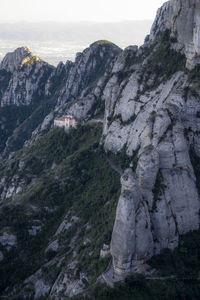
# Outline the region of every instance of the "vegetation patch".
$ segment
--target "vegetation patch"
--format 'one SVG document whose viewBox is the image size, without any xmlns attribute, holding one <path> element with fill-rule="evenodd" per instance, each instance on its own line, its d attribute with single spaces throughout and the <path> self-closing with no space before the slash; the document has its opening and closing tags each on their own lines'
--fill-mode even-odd
<svg viewBox="0 0 200 300">
<path fill-rule="evenodd" d="M 154 187 L 152 191 L 154 196 L 153 200 L 152 211 L 155 211 L 157 206 L 156 205 L 157 201 L 161 200 L 161 198 L 160 198 L 162 194 L 162 192 L 166 187 L 163 182 L 163 177 L 161 169 L 160 168 L 157 174 L 155 183 Z"/>
<path fill-rule="evenodd" d="M 137 166 L 138 158 L 138 150 L 134 151 L 132 156 L 128 156 L 126 153 L 126 145 L 124 145 L 123 149 L 120 151 L 116 153 L 111 153 L 113 152 L 109 151 L 107 153 L 108 158 L 121 170 L 123 171 L 124 170 L 127 168 L 129 168 L 132 163 L 132 168 L 135 173 L 135 171 Z"/>
<path fill-rule="evenodd" d="M 16 169 L 15 174 L 25 177 L 36 178 L 17 196 L 9 199 L 0 209 L 0 230 L 4 231 L 7 227 L 16 236 L 19 243 L 8 252 L 4 251 L 4 260 L 0 262 L 0 270 L 1 274 L 0 289 L 1 293 L 7 287 L 21 282 L 40 268 L 47 260 L 64 258 L 62 267 L 66 270 L 67 263 L 72 261 L 72 253 L 76 253 L 75 259 L 78 263 L 77 279 L 80 275 L 80 271 L 89 274 L 90 281 L 95 281 L 97 277 L 107 266 L 109 259 L 100 260 L 100 250 L 103 244 L 110 242 L 111 236 L 120 189 L 119 175 L 108 165 L 102 152 L 99 148 L 99 140 L 103 128 L 99 125 L 95 126 L 83 126 L 71 130 L 67 135 L 63 129 L 55 128 L 32 145 L 24 148 L 14 154 L 11 161 L 4 161 L 1 165 L 0 176 L 9 175 L 8 182 L 12 180 L 12 170 Z M 78 222 L 73 222 L 72 226 L 58 235 L 59 248 L 57 253 L 44 252 L 51 240 L 55 240 L 54 234 L 66 215 L 76 216 Z M 40 224 L 41 230 L 34 236 L 29 235 L 31 227 Z M 54 275 L 49 271 L 44 272 L 50 275 L 51 282 L 56 279 L 58 272 L 57 267 Z M 19 161 L 24 161 L 23 169 L 18 170 Z"/>
<path fill-rule="evenodd" d="M 111 41 L 107 40 L 101 40 L 97 41 L 97 43 L 102 45 L 105 44 L 113 44 Z"/>
<path fill-rule="evenodd" d="M 150 89 L 154 89 L 159 85 L 161 80 L 164 81 L 169 79 L 171 75 L 178 71 L 186 71 L 185 67 L 186 63 L 186 59 L 185 55 L 172 49 L 172 42 L 170 38 L 170 34 L 168 30 L 163 33 L 163 34 L 155 47 L 152 52 L 149 56 L 146 63 L 143 67 L 141 71 L 140 83 L 147 82 L 149 78 L 154 78 L 153 82 L 150 86 L 147 84 L 144 85 L 143 93 Z"/>
<path fill-rule="evenodd" d="M 156 268 L 159 272 L 156 279 L 145 279 L 143 275 L 138 275 L 127 277 L 124 282 L 115 283 L 114 288 L 110 288 L 104 284 L 98 283 L 91 287 L 84 293 L 71 298 L 69 299 L 78 300 L 90 300 L 94 299 L 98 300 L 131 300 L 129 299 L 138 300 L 166 300 L 177 299 L 184 300 L 189 299 L 198 300 L 200 292 L 200 245 L 200 231 L 193 231 L 181 237 L 178 248 L 173 251 L 167 249 L 163 250 L 161 254 L 153 257 L 148 263 L 154 268 Z"/>
</svg>

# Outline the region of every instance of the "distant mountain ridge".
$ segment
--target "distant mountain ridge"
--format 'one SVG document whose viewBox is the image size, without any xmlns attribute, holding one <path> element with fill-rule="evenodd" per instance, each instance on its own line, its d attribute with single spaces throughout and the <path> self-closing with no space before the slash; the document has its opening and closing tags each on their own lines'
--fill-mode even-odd
<svg viewBox="0 0 200 300">
<path fill-rule="evenodd" d="M 95 87 L 96 81 L 101 77 L 116 55 L 118 55 L 122 50 L 114 44 L 104 40 L 105 41 L 98 41 L 92 44 L 81 53 L 77 53 L 75 62 L 67 61 L 65 65 L 61 62 L 56 68 L 43 61 L 32 53 L 27 47 L 21 47 L 6 55 L 0 64 L 0 115 L 3 115 L 0 119 L 0 134 L 1 140 L 0 151 L 4 150 L 1 154 L 5 157 L 12 151 L 19 149 L 25 141 L 38 136 L 37 131 L 50 129 L 52 122 L 52 117 L 62 114 L 65 110 L 65 105 L 77 99 L 81 94 L 86 96 L 89 101 L 87 108 L 83 113 L 77 111 L 78 119 L 90 109 L 94 103 L 96 98 L 90 93 Z"/>
<path fill-rule="evenodd" d="M 56 65 L 61 61 L 72 60 L 74 61 L 76 52 L 82 51 L 89 45 L 96 40 L 105 39 L 111 40 L 116 44 L 123 48 L 131 44 L 135 44 L 139 45 L 143 44 L 144 39 L 150 30 L 151 25 L 153 21 L 149 20 L 142 21 L 131 21 L 111 23 L 86 22 L 74 23 L 55 23 L 51 22 L 37 23 L 28 23 L 26 22 L 10 24 L 4 24 L 0 23 L 0 60 L 9 52 L 13 51 L 20 45 L 27 45 L 30 49 L 44 60 L 51 64 Z"/>
</svg>

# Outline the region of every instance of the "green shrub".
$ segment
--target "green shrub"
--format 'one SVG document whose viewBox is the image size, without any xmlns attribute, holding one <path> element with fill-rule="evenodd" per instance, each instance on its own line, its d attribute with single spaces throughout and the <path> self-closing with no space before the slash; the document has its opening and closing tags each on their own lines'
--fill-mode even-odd
<svg viewBox="0 0 200 300">
<path fill-rule="evenodd" d="M 7 227 L 17 236 L 18 246 L 5 254 L 5 258 L 0 264 L 0 270 L 2 278 L 0 282 L 0 292 L 8 286 L 21 282 L 41 267 L 45 261 L 61 255 L 65 256 L 65 263 L 70 262 L 72 250 L 70 246 L 71 239 L 75 238 L 73 249 L 77 251 L 78 269 L 88 272 L 95 282 L 97 276 L 107 267 L 108 259 L 100 260 L 99 256 L 103 243 L 108 242 L 111 236 L 120 189 L 119 175 L 108 165 L 102 152 L 99 147 L 99 141 L 102 129 L 100 125 L 94 126 L 80 126 L 77 130 L 73 129 L 67 134 L 61 129 L 55 128 L 32 145 L 21 150 L 13 155 L 12 160 L 2 163 L 0 173 L 3 177 L 6 172 L 11 177 L 7 181 L 12 180 L 12 170 L 24 177 L 35 178 L 34 182 L 30 183 L 16 198 L 12 198 L 4 205 L 0 207 L 0 229 Z M 73 223 L 69 229 L 61 233 L 58 237 L 60 247 L 57 254 L 53 253 L 45 253 L 46 248 L 66 214 L 79 217 L 79 221 Z M 33 225 L 38 224 L 38 220 L 41 225 L 41 230 L 34 236 L 30 236 L 28 231 Z M 17 168 L 19 160 L 24 162 L 24 167 L 21 171 Z M 92 241 L 85 246 L 83 243 L 87 238 Z M 90 230 L 85 230 L 86 223 L 90 225 Z M 54 168 L 52 170 L 52 163 L 56 163 Z M 35 211 L 30 207 L 36 207 Z"/>
</svg>

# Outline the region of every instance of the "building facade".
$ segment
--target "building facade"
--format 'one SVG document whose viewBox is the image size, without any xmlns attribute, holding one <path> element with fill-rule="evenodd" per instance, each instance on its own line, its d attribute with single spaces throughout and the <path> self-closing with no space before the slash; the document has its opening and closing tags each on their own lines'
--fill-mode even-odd
<svg viewBox="0 0 200 300">
<path fill-rule="evenodd" d="M 55 118 L 54 121 L 54 126 L 59 127 L 64 127 L 66 129 L 72 128 L 76 128 L 77 124 L 77 122 L 73 115 L 67 115 L 63 116 L 59 118 Z"/>
</svg>

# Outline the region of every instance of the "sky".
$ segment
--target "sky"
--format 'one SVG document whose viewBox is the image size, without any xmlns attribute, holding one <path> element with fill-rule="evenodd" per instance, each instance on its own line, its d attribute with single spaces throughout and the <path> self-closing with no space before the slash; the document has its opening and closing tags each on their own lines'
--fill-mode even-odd
<svg viewBox="0 0 200 300">
<path fill-rule="evenodd" d="M 0 0 L 0 23 L 13 22 L 19 22 L 23 21 L 36 22 L 46 21 L 61 22 L 95 21 L 99 22 L 112 22 L 128 20 L 144 20 L 146 19 L 153 20 L 156 14 L 156 10 L 166 1 L 160 0 Z"/>
</svg>

